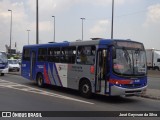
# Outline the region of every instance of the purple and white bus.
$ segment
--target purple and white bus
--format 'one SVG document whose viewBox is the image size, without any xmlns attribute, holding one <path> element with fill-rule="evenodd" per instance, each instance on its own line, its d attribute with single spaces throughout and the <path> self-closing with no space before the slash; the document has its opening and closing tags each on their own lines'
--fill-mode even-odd
<svg viewBox="0 0 160 120">
<path fill-rule="evenodd" d="M 127 96 L 141 94 L 146 91 L 147 83 L 147 74 L 146 55 L 144 47 L 142 43 L 129 40 L 120 40 L 102 39 L 97 40 L 83 41 L 70 42 L 52 43 L 45 44 L 31 45 L 27 45 L 23 47 L 22 63 L 21 70 L 21 75 L 26 78 L 30 80 L 36 81 L 38 86 L 42 87 L 46 84 L 79 90 L 81 94 L 85 97 L 91 97 L 92 93 L 112 96 L 120 96 L 122 95 Z"/>
</svg>

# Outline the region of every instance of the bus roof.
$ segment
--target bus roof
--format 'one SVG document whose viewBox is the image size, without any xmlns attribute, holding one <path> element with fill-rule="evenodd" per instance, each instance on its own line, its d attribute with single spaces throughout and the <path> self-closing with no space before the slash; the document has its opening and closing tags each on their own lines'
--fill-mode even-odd
<svg viewBox="0 0 160 120">
<path fill-rule="evenodd" d="M 42 44 L 28 45 L 23 46 L 26 48 L 39 47 L 37 48 L 42 47 L 46 46 L 44 47 L 51 47 L 49 46 L 54 47 L 62 47 L 69 46 L 73 46 L 80 45 L 78 46 L 91 45 L 113 45 L 114 43 L 114 42 L 118 41 L 135 42 L 137 41 L 132 41 L 128 39 L 127 40 L 121 39 L 112 39 L 114 40 L 110 39 L 100 39 L 96 40 L 92 40 L 84 41 L 80 41 L 68 42 L 66 41 L 57 43 L 55 42 L 52 43 L 52 42 L 46 44 Z M 139 43 L 141 42 L 136 42 Z"/>
</svg>

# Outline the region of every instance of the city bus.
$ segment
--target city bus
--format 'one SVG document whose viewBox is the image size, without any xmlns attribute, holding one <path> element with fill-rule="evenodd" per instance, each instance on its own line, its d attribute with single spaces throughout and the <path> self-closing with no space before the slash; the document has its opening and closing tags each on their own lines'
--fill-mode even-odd
<svg viewBox="0 0 160 120">
<path fill-rule="evenodd" d="M 90 97 L 93 93 L 98 94 L 112 96 L 125 96 L 140 95 L 145 93 L 147 86 L 147 74 L 146 55 L 144 47 L 142 43 L 130 40 L 122 40 L 100 39 L 95 40 L 81 41 L 69 42 L 65 41 L 60 43 L 52 43 L 33 45 L 27 45 L 23 47 L 21 74 L 24 78 L 35 81 L 39 87 L 44 87 L 45 84 L 73 89 L 78 90 L 82 96 L 87 98 Z"/>
<path fill-rule="evenodd" d="M 6 53 L 1 51 L 0 54 L 0 75 L 3 76 L 4 76 L 5 73 L 8 73 L 8 63 L 7 54 Z"/>
</svg>

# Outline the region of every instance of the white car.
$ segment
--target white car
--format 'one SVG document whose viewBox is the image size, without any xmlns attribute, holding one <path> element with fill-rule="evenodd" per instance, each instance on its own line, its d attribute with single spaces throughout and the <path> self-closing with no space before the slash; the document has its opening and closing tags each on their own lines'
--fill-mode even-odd
<svg viewBox="0 0 160 120">
<path fill-rule="evenodd" d="M 8 59 L 9 72 L 10 71 L 18 71 L 19 73 L 20 69 L 20 66 L 18 62 L 18 60 L 14 59 Z"/>
</svg>

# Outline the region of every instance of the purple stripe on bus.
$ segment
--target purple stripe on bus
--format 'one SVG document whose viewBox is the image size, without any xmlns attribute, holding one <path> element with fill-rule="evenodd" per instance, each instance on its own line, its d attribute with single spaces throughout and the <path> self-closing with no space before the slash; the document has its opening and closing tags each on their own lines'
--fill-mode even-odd
<svg viewBox="0 0 160 120">
<path fill-rule="evenodd" d="M 57 77 L 61 86 L 63 87 L 63 86 L 58 73 L 57 68 L 54 62 L 54 66 L 57 76 Z"/>
<path fill-rule="evenodd" d="M 54 82 L 54 85 L 58 85 L 56 83 L 56 81 L 53 74 L 53 69 L 51 69 L 51 66 L 54 64 L 49 64 L 49 69 L 48 69 L 50 72 Z"/>
</svg>

